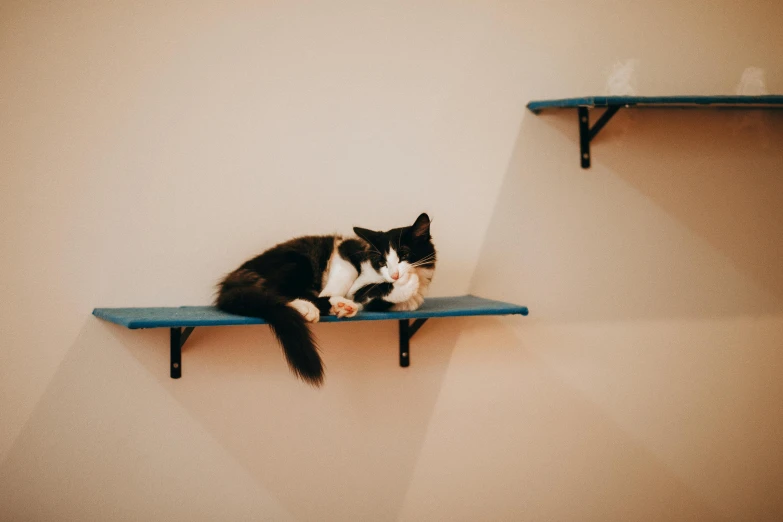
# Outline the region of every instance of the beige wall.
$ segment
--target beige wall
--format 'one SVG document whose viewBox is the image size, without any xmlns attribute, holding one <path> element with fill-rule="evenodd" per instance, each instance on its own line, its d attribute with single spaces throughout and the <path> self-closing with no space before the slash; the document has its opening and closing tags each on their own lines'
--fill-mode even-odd
<svg viewBox="0 0 783 522">
<path fill-rule="evenodd" d="M 783 92 L 783 5 L 778 2 L 654 2 L 166 2 L 5 2 L 0 5 L 0 467 L 0 520 L 778 520 L 782 518 L 783 358 L 783 114 L 658 111 L 620 113 L 595 143 L 592 170 L 579 170 L 575 114 L 533 116 L 523 108 L 529 99 L 604 93 L 608 73 L 619 60 L 638 59 L 635 81 L 639 94 L 732 94 L 746 66 L 763 68 L 770 92 Z M 218 277 L 264 247 L 295 234 L 349 231 L 351 226 L 392 227 L 411 220 L 422 210 L 430 211 L 441 260 L 433 289 L 438 296 L 469 292 L 529 305 L 531 317 L 433 320 L 414 338 L 411 368 L 396 366 L 396 324 L 317 325 L 328 370 L 326 387 L 313 391 L 291 377 L 266 328 L 197 329 L 185 349 L 182 380 L 168 379 L 166 331 L 129 331 L 92 318 L 93 306 L 207 304 Z"/>
</svg>

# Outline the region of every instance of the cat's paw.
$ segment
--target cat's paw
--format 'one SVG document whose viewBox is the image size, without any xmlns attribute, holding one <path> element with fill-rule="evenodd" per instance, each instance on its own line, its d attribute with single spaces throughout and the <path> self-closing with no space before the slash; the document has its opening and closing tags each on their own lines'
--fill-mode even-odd
<svg viewBox="0 0 783 522">
<path fill-rule="evenodd" d="M 307 300 L 301 299 L 296 299 L 288 303 L 288 305 L 296 310 L 304 317 L 306 321 L 313 323 L 318 322 L 320 318 L 320 313 L 315 304 Z"/>
<path fill-rule="evenodd" d="M 411 298 L 404 302 L 398 303 L 392 306 L 391 311 L 411 311 L 416 310 L 422 305 L 424 301 L 424 297 L 419 293 L 415 293 Z"/>
<path fill-rule="evenodd" d="M 335 315 L 339 318 L 346 318 L 353 317 L 361 310 L 361 305 L 353 301 L 343 297 L 337 296 L 329 297 L 329 301 L 331 305 L 330 314 Z"/>
</svg>

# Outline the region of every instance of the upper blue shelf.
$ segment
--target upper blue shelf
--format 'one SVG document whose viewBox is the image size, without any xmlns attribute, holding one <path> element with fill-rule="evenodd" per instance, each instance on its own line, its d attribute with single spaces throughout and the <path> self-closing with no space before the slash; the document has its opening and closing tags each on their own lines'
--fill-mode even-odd
<svg viewBox="0 0 783 522">
<path fill-rule="evenodd" d="M 739 109 L 783 109 L 783 95 L 744 96 L 740 95 L 720 95 L 716 96 L 599 96 L 530 101 L 526 107 L 535 114 L 548 109 L 577 109 L 580 146 L 580 159 L 582 168 L 589 168 L 591 164 L 590 143 L 613 116 L 622 108 L 698 108 Z M 596 108 L 605 109 L 599 119 L 591 127 L 589 113 Z"/>
<path fill-rule="evenodd" d="M 107 308 L 95 308 L 93 314 L 98 318 L 124 326 L 130 329 L 149 328 L 169 328 L 266 324 L 265 320 L 228 314 L 210 306 L 186 306 L 182 307 Z M 334 316 L 322 316 L 319 322 L 340 322 L 386 320 L 420 319 L 438 317 L 505 315 L 517 314 L 528 315 L 527 307 L 466 295 L 467 296 L 431 298 L 426 299 L 422 307 L 417 310 L 409 312 L 361 312 L 354 317 L 339 319 Z"/>
<path fill-rule="evenodd" d="M 783 109 L 783 95 L 766 95 L 754 96 L 732 95 L 716 95 L 714 96 L 595 96 L 531 101 L 527 104 L 527 108 L 536 114 L 545 109 L 570 108 L 648 107 L 675 108 L 696 108 L 700 107 L 731 108 L 776 108 Z"/>
</svg>

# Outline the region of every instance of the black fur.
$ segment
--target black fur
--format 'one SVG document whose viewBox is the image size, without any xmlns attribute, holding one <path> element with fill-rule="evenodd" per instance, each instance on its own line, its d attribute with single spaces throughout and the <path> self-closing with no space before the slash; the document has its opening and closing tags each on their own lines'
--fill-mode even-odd
<svg viewBox="0 0 783 522">
<path fill-rule="evenodd" d="M 371 301 L 374 299 L 379 299 L 389 294 L 393 288 L 393 284 L 385 282 L 376 284 L 366 285 L 360 288 L 355 294 L 353 300 L 359 303 L 366 303 Z"/>
<path fill-rule="evenodd" d="M 358 272 L 361 272 L 361 263 L 367 258 L 368 246 L 365 241 L 358 239 L 347 239 L 339 245 L 338 250 L 342 258 L 351 262 Z"/>
<path fill-rule="evenodd" d="M 318 297 L 321 286 L 321 279 L 333 250 L 335 236 L 311 236 L 294 239 L 276 246 L 246 262 L 238 269 L 230 274 L 220 283 L 216 306 L 222 310 L 239 315 L 262 318 L 268 322 L 283 348 L 289 366 L 295 374 L 311 385 L 320 386 L 323 381 L 323 366 L 315 340 L 304 319 L 296 310 L 286 304 L 297 298 L 312 301 L 322 314 L 328 314 L 330 306 L 328 299 Z"/>
<path fill-rule="evenodd" d="M 252 276 L 243 280 L 244 276 L 237 271 L 228 276 L 218 297 L 217 306 L 225 311 L 239 315 L 263 318 L 268 322 L 283 348 L 289 366 L 294 373 L 305 381 L 315 386 L 320 386 L 323 381 L 323 364 L 318 353 L 316 342 L 302 315 L 296 310 L 288 306 L 287 301 L 259 287 L 242 284 L 252 282 Z M 234 288 L 225 290 L 228 283 Z"/>
</svg>

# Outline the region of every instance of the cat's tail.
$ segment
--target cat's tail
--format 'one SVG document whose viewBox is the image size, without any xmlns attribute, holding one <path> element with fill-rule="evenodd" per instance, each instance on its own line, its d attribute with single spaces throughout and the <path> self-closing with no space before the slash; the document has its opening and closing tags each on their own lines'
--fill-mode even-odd
<svg viewBox="0 0 783 522">
<path fill-rule="evenodd" d="M 309 384 L 318 387 L 323 384 L 324 375 L 323 366 L 314 337 L 302 315 L 296 310 L 289 306 L 283 297 L 274 295 L 257 286 L 233 286 L 228 288 L 224 281 L 216 301 L 217 307 L 227 312 L 239 315 L 264 319 L 269 324 L 283 349 L 289 366 L 293 373 Z"/>
</svg>

